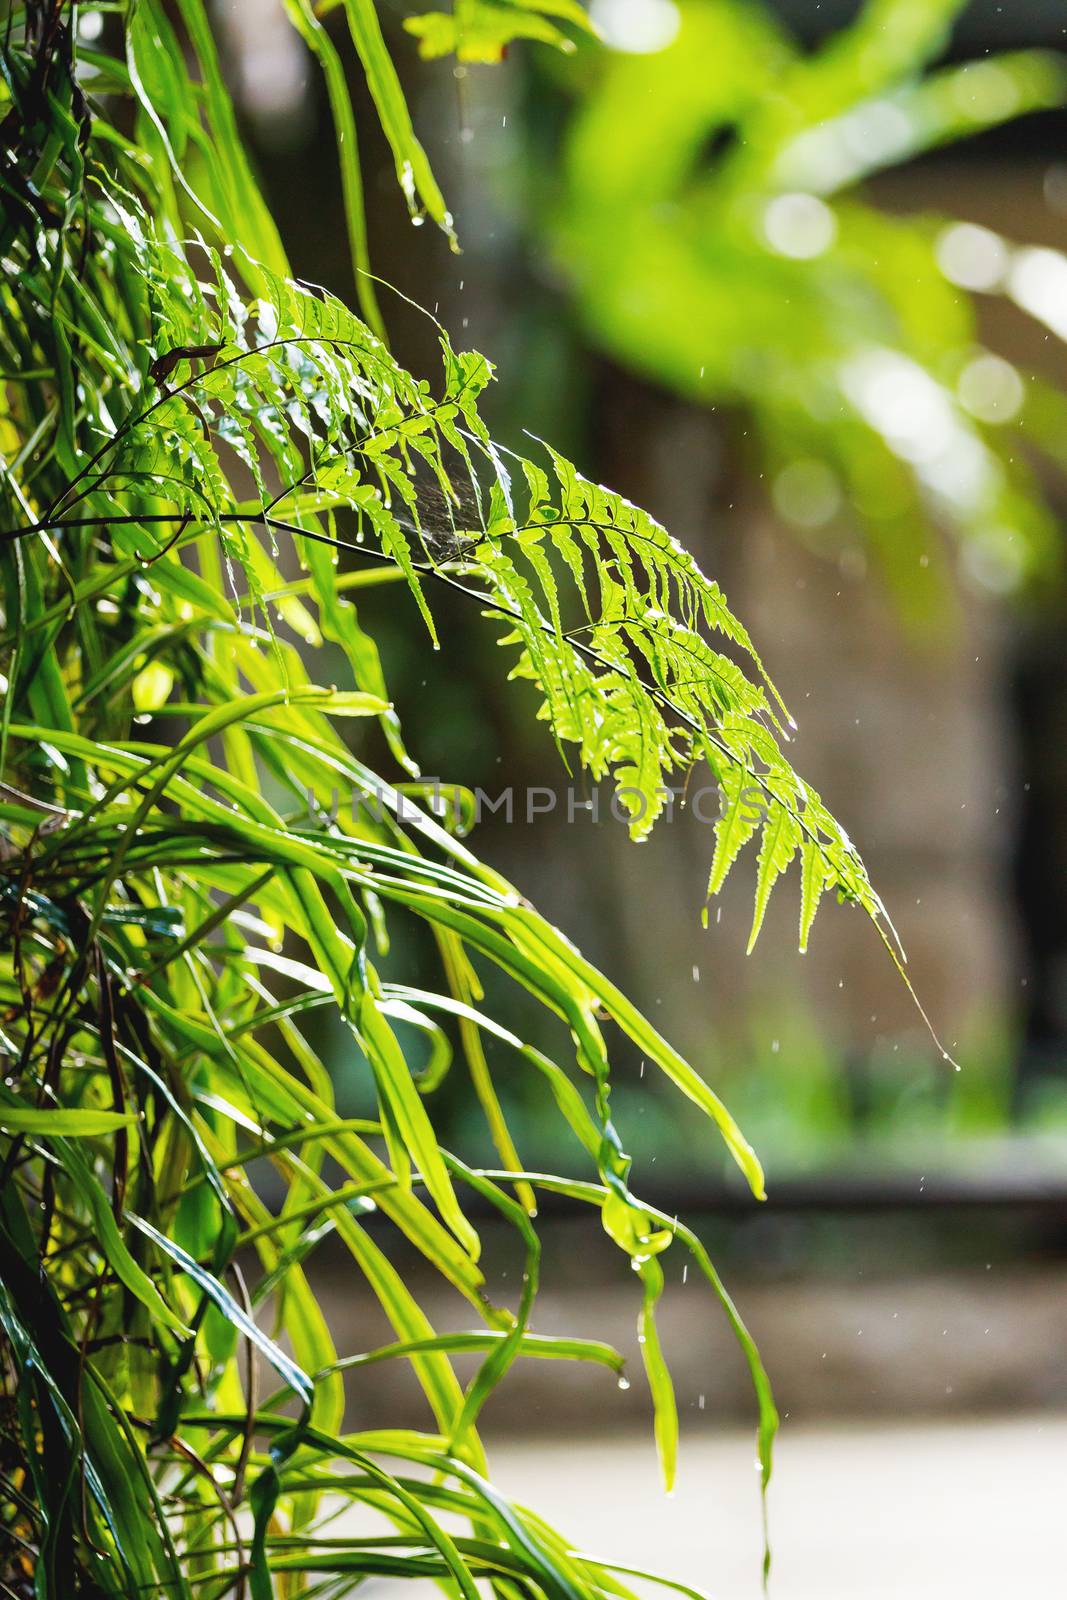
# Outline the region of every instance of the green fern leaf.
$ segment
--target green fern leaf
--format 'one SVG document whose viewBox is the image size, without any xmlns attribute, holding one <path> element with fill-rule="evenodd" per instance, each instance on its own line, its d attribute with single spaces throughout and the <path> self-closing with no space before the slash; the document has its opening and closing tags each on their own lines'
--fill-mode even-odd
<svg viewBox="0 0 1067 1600">
<path fill-rule="evenodd" d="M 716 844 L 708 885 L 708 896 L 718 893 L 741 851 L 758 829 L 763 813 L 758 803 L 758 794 L 749 780 L 749 775 L 741 764 L 734 764 L 726 769 L 722 777 L 723 804 L 720 816 L 715 826 Z"/>
<path fill-rule="evenodd" d="M 750 954 L 759 936 L 770 894 L 779 876 L 786 871 L 795 856 L 801 837 L 801 829 L 798 820 L 784 804 L 774 800 L 763 822 L 761 844 L 758 861 L 754 915 L 747 950 Z"/>
<path fill-rule="evenodd" d="M 799 937 L 799 948 L 803 952 L 807 950 L 809 933 L 824 889 L 830 876 L 825 858 L 816 841 L 809 839 L 804 842 L 802 853 L 802 880 Z"/>
</svg>

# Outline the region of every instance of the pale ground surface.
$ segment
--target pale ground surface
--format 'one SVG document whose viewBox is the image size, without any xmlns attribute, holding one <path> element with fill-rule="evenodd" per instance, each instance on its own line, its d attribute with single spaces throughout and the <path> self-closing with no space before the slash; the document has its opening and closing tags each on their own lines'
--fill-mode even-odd
<svg viewBox="0 0 1067 1600">
<path fill-rule="evenodd" d="M 774 1555 L 770 1600 L 1014 1600 L 1067 1594 L 1067 1546 L 1064 1535 L 1067 1482 L 1067 1415 L 938 1424 L 856 1424 L 783 1429 L 771 1494 L 771 1524 Z M 663 1497 L 649 1440 L 629 1438 L 494 1446 L 491 1458 L 497 1486 L 543 1513 L 585 1550 L 638 1564 L 657 1563 L 668 1575 L 701 1588 L 713 1600 L 759 1600 L 759 1496 L 750 1433 L 694 1436 L 691 1425 L 683 1442 L 679 1487 L 672 1500 Z M 373 1592 L 429 1600 L 435 1587 L 385 1582 Z M 641 1593 L 667 1595 L 670 1591 L 646 1587 Z"/>
</svg>

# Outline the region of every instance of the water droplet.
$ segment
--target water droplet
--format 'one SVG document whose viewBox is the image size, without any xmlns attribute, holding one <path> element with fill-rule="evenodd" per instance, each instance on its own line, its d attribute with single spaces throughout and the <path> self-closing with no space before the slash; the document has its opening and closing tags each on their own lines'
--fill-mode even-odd
<svg viewBox="0 0 1067 1600">
<path fill-rule="evenodd" d="M 620 1375 L 618 1379 L 618 1388 L 622 1391 L 626 1391 L 630 1389 L 630 1381 L 624 1376 Z"/>
</svg>

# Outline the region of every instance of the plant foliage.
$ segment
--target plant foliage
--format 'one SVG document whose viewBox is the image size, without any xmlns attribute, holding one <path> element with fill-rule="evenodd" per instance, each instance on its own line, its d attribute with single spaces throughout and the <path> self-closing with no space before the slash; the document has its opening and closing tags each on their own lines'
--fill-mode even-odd
<svg viewBox="0 0 1067 1600">
<path fill-rule="evenodd" d="M 949 535 L 967 578 L 996 593 L 1035 587 L 1057 570 L 1060 546 L 1057 521 L 1035 466 L 1041 455 L 1062 466 L 1063 394 L 1033 374 L 1019 373 L 987 347 L 973 291 L 1005 296 L 1060 337 L 1067 263 L 1059 252 L 1016 245 L 988 229 L 930 214 L 911 216 L 883 203 L 869 181 L 924 154 L 1065 102 L 1067 75 L 1063 53 L 1028 49 L 941 64 L 966 0 L 870 0 L 813 48 L 793 37 L 770 5 L 742 0 L 674 0 L 655 12 L 660 38 L 638 33 L 627 50 L 584 52 L 565 82 L 575 91 L 561 141 L 529 219 L 573 295 L 584 332 L 618 362 L 696 402 L 736 408 L 758 440 L 778 513 L 820 549 L 861 532 L 904 611 L 916 621 L 945 590 L 937 529 Z"/>
<path fill-rule="evenodd" d="M 753 1373 L 765 1483 L 776 1416 L 760 1360 L 705 1251 L 686 1227 L 639 1200 L 610 1110 L 609 1020 L 711 1120 L 756 1195 L 764 1191 L 758 1161 L 706 1080 L 514 889 L 408 796 L 418 775 L 353 598 L 366 585 L 395 582 L 410 596 L 410 624 L 435 642 L 434 590 L 449 584 L 483 610 L 565 755 L 624 791 L 637 838 L 654 823 L 665 782 L 707 759 L 726 795 L 709 887 L 716 891 L 745 844 L 759 835 L 755 933 L 774 882 L 799 855 L 803 938 L 826 887 L 885 921 L 855 849 L 782 753 L 784 714 L 745 632 L 716 587 L 660 525 L 552 452 L 515 462 L 493 447 L 477 411 L 489 364 L 441 339 L 441 381 L 433 388 L 399 367 L 378 332 L 332 297 L 296 282 L 243 154 L 201 0 L 113 5 L 92 45 L 59 0 L 12 8 L 3 37 L 3 619 L 0 1183 L 0 1579 L 9 1594 L 342 1594 L 370 1576 L 435 1577 L 448 1595 L 581 1600 L 628 1593 L 617 1576 L 492 1489 L 476 1427 L 483 1405 L 515 1360 L 542 1357 L 621 1367 L 603 1343 L 533 1333 L 539 1247 L 532 1220 L 538 1188 L 593 1206 L 640 1279 L 641 1338 L 665 1480 L 674 1479 L 678 1414 L 654 1323 L 667 1247 L 688 1250 L 727 1313 Z M 543 1080 L 588 1161 L 582 1180 L 524 1173 L 495 1093 L 485 1041 Z M 409 199 L 450 225 L 411 125 L 369 0 L 344 7 Z M 355 1285 L 378 1301 L 396 1336 L 386 1348 L 340 1355 L 309 1285 L 308 1257 L 328 1234 L 347 1250 Z M 343 1372 L 386 1359 L 408 1361 L 426 1398 L 426 1430 L 353 1431 L 344 1414 Z M 437 1141 L 431 1092 L 453 1058 L 454 1037 L 500 1155 L 499 1171 L 472 1170 Z M 560 1022 L 558 1060 L 527 1044 L 479 1008 L 490 968 L 525 990 Z M 517 1305 L 488 1299 L 472 1211 L 507 1221 L 525 1264 Z M 468 1303 L 472 1327 L 435 1331 L 392 1257 L 400 1239 Z M 428 929 L 440 961 L 434 989 L 383 977 L 390 927 L 409 921 Z M 350 124 L 336 50 L 312 7 L 290 0 L 290 16 L 327 71 L 339 131 Z M 333 1086 L 346 1074 L 374 1088 L 374 1118 L 339 1116 Z M 378 725 L 394 776 L 371 770 L 353 733 Z M 348 663 L 343 687 L 313 681 L 324 642 Z M 357 168 L 345 167 L 350 238 L 363 239 Z M 313 1021 L 326 1008 L 338 1022 L 336 1054 L 319 1054 Z M 346 1504 L 376 1514 L 370 1536 L 335 1521 Z M 452 1356 L 482 1358 L 462 1387 Z M 254 1176 L 268 1163 L 283 1197 Z"/>
</svg>

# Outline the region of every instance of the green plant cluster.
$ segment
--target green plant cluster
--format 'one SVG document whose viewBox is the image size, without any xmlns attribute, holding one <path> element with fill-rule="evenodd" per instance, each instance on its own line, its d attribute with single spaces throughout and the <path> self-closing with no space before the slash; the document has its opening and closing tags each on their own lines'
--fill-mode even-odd
<svg viewBox="0 0 1067 1600">
<path fill-rule="evenodd" d="M 557 107 L 551 151 L 532 184 L 526 226 L 567 291 L 584 337 L 621 366 L 689 400 L 731 411 L 755 441 L 766 488 L 783 523 L 821 552 L 864 542 L 906 618 L 943 627 L 956 564 L 972 587 L 999 595 L 1040 591 L 1062 570 L 1058 517 L 1048 490 L 1049 467 L 1062 468 L 1065 406 L 1062 388 L 992 349 L 981 299 L 1004 300 L 1062 339 L 1063 254 L 951 215 L 909 212 L 885 182 L 923 156 L 1064 105 L 1067 70 L 1062 52 L 1037 49 L 988 52 L 979 59 L 944 61 L 967 0 L 867 0 L 852 20 L 811 44 L 793 36 L 773 6 L 754 0 L 642 0 L 601 8 L 619 50 L 582 50 L 571 65 L 553 72 L 564 93 L 545 95 L 549 74 L 538 68 L 536 97 Z M 544 115 L 526 119 L 525 169 L 536 168 Z"/>
<path fill-rule="evenodd" d="M 202 0 L 102 5 L 101 36 L 80 40 L 76 7 L 40 0 L 10 10 L 3 30 L 2 462 L 3 708 L 0 726 L 0 1384 L 0 1583 L 9 1595 L 335 1595 L 371 1576 L 433 1577 L 450 1596 L 582 1600 L 629 1593 L 610 1563 L 590 1558 L 491 1486 L 476 1426 L 484 1404 L 517 1359 L 581 1359 L 619 1373 L 620 1357 L 600 1342 L 535 1334 L 539 1189 L 593 1206 L 639 1279 L 640 1340 L 666 1482 L 675 1476 L 678 1413 L 655 1322 L 665 1249 L 687 1249 L 721 1303 L 752 1370 L 765 1484 L 776 1417 L 759 1356 L 697 1237 L 635 1196 L 610 1108 L 610 1029 L 619 1029 L 709 1119 L 757 1196 L 764 1188 L 758 1160 L 705 1079 L 509 884 L 407 795 L 418 782 L 376 649 L 353 604 L 363 587 L 393 582 L 432 649 L 434 588 L 460 588 L 500 634 L 514 674 L 534 679 L 560 751 L 634 794 L 634 832 L 651 824 L 662 779 L 707 758 L 727 793 L 711 889 L 760 826 L 756 925 L 779 873 L 800 853 L 804 935 L 825 886 L 885 921 L 855 850 L 782 753 L 784 714 L 720 591 L 652 518 L 583 477 L 558 454 L 515 463 L 494 447 L 477 412 L 489 365 L 441 340 L 442 375 L 434 389 L 399 367 L 379 333 L 333 298 L 294 280 L 241 146 Z M 493 1087 L 497 1061 L 542 1079 L 586 1158 L 580 1178 L 524 1172 Z M 369 4 L 345 7 L 406 190 L 448 226 Z M 395 1336 L 384 1348 L 340 1354 L 308 1282 L 309 1257 L 329 1234 L 347 1251 L 353 1292 L 376 1299 Z M 409 1363 L 426 1399 L 425 1430 L 353 1431 L 345 1416 L 344 1372 L 389 1359 Z M 453 1062 L 469 1076 L 500 1156 L 498 1170 L 473 1170 L 437 1140 L 432 1091 Z M 487 970 L 500 971 L 558 1021 L 559 1052 L 534 1049 L 480 1008 Z M 472 1212 L 508 1222 L 524 1265 L 516 1304 L 489 1299 Z M 467 1302 L 470 1327 L 434 1329 L 395 1260 L 399 1241 Z M 409 920 L 426 930 L 438 955 L 434 988 L 385 977 L 390 928 Z M 351 124 L 335 47 L 310 5 L 289 10 L 326 69 L 340 132 Z M 333 1084 L 346 1074 L 373 1089 L 374 1117 L 340 1117 Z M 324 1007 L 339 1021 L 339 1059 L 318 1055 L 307 1023 Z M 353 145 L 341 140 L 352 239 L 362 238 Z M 326 644 L 347 664 L 343 686 L 309 675 Z M 747 783 L 767 797 L 753 823 L 736 798 Z M 475 1353 L 480 1364 L 464 1387 L 451 1357 Z M 371 1514 L 372 1533 L 337 1518 L 347 1507 Z M 282 1198 L 255 1178 L 268 1162 Z"/>
</svg>

